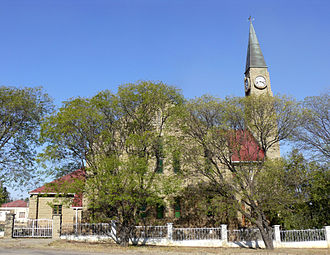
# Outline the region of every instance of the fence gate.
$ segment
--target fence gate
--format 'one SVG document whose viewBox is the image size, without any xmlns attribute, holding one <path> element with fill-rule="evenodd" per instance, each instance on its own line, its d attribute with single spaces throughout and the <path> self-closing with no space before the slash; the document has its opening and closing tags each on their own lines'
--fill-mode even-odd
<svg viewBox="0 0 330 255">
<path fill-rule="evenodd" d="M 15 220 L 14 224 L 13 233 L 13 237 L 22 237 L 41 238 L 52 237 L 53 224 L 53 220 L 49 219 L 30 219 L 26 222 L 20 222 L 16 220 Z"/>
</svg>

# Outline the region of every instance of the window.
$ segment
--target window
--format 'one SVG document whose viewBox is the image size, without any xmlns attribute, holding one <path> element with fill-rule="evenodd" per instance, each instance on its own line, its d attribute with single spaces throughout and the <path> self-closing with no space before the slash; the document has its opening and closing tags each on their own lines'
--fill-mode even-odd
<svg viewBox="0 0 330 255">
<path fill-rule="evenodd" d="M 157 205 L 156 210 L 156 218 L 158 219 L 162 219 L 164 218 L 164 214 L 165 208 L 163 205 Z"/>
<path fill-rule="evenodd" d="M 174 152 L 173 153 L 173 160 L 172 158 L 173 169 L 174 173 L 179 173 L 180 171 L 180 152 L 176 151 Z"/>
<path fill-rule="evenodd" d="M 62 215 L 62 205 L 54 205 L 53 208 L 53 215 Z"/>
<path fill-rule="evenodd" d="M 156 172 L 159 173 L 163 173 L 163 162 L 164 158 L 163 145 L 163 141 L 161 137 L 159 137 L 156 145 L 156 149 L 155 153 L 156 159 Z"/>
<path fill-rule="evenodd" d="M 19 218 L 25 218 L 25 212 L 19 212 Z"/>
<path fill-rule="evenodd" d="M 180 218 L 181 216 L 181 210 L 180 199 L 175 199 L 174 208 L 174 214 L 175 218 Z"/>
<path fill-rule="evenodd" d="M 156 172 L 159 173 L 163 173 L 163 158 L 157 158 L 157 163 Z"/>
</svg>

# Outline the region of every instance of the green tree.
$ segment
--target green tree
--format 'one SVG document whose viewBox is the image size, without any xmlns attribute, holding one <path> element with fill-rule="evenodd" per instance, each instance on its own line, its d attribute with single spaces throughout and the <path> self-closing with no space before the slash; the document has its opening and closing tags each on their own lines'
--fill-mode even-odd
<svg viewBox="0 0 330 255">
<path fill-rule="evenodd" d="M 91 98 L 76 98 L 63 102 L 63 106 L 46 119 L 42 125 L 41 134 L 42 141 L 47 145 L 43 153 L 39 154 L 39 159 L 52 165 L 44 166 L 48 168 L 52 166 L 52 172 L 55 176 L 65 174 L 74 167 L 84 167 L 85 165 L 92 166 L 95 164 L 97 155 L 108 154 L 114 149 L 111 144 L 109 136 L 114 133 L 115 127 L 114 121 L 115 113 L 109 112 L 113 110 L 111 105 L 114 96 L 108 91 L 104 91 Z M 99 139 L 105 132 L 108 140 Z"/>
<path fill-rule="evenodd" d="M 273 165 L 282 165 L 281 161 L 272 162 L 267 155 L 272 153 L 280 141 L 288 139 L 298 124 L 299 110 L 295 101 L 285 97 L 251 96 L 244 98 L 229 98 L 222 100 L 207 96 L 190 101 L 187 105 L 187 110 L 181 122 L 182 131 L 186 136 L 187 149 L 186 154 L 186 161 L 191 162 L 191 169 L 200 174 L 214 187 L 218 194 L 222 196 L 253 224 L 258 227 L 267 248 L 272 249 L 272 228 L 266 213 L 275 206 L 290 204 L 293 200 L 291 195 L 281 181 L 287 178 L 281 167 L 273 167 Z M 258 176 L 268 177 L 263 179 Z"/>
<path fill-rule="evenodd" d="M 284 167 L 286 172 L 291 173 L 296 177 L 292 183 L 293 185 L 288 185 L 295 193 L 295 197 L 299 198 L 285 211 L 278 212 L 278 223 L 282 224 L 287 229 L 298 229 L 321 228 L 329 222 L 330 217 L 329 213 L 330 209 L 329 197 L 330 191 L 330 176 L 327 166 L 314 161 L 309 162 L 295 148 L 285 161 Z"/>
<path fill-rule="evenodd" d="M 1 184 L 0 189 L 0 205 L 6 203 L 10 201 L 9 192 L 8 192 L 6 187 L 3 187 Z"/>
<path fill-rule="evenodd" d="M 222 224 L 226 224 L 231 226 L 238 225 L 237 218 L 237 212 L 233 208 L 229 201 L 226 201 L 225 197 L 221 196 L 215 189 L 213 185 L 209 183 L 199 182 L 201 183 L 186 186 L 180 193 L 178 197 L 180 200 L 180 204 L 181 214 L 179 218 L 175 218 L 173 223 L 177 225 L 189 227 L 200 227 L 204 226 L 208 227 Z"/>
<path fill-rule="evenodd" d="M 48 118 L 43 126 L 42 135 L 49 144 L 41 158 L 50 159 L 53 163 L 66 162 L 80 162 L 87 167 L 87 179 L 85 189 L 85 193 L 87 197 L 91 221 L 103 221 L 116 220 L 117 230 L 116 242 L 127 246 L 130 237 L 134 236 L 135 225 L 149 219 L 140 215 L 147 215 L 149 210 L 157 205 L 163 204 L 162 197 L 173 193 L 176 189 L 179 180 L 177 176 L 166 176 L 159 173 L 159 162 L 163 162 L 171 143 L 175 137 L 172 132 L 164 132 L 164 127 L 171 131 L 171 122 L 183 101 L 182 97 L 175 88 L 166 85 L 162 83 L 144 82 L 120 86 L 116 95 L 112 94 L 108 91 L 102 92 L 90 99 L 79 98 L 68 101 L 60 108 L 59 112 Z"/>
<path fill-rule="evenodd" d="M 40 88 L 18 88 L 1 86 L 0 89 L 0 181 L 7 183 L 14 181 L 23 183 L 28 181 L 34 176 L 34 167 L 36 152 L 36 148 L 40 145 L 39 140 L 40 125 L 43 117 L 51 111 L 52 107 L 51 101 L 47 94 Z"/>
<path fill-rule="evenodd" d="M 308 152 L 311 156 L 316 157 L 324 162 L 329 162 L 330 156 L 330 117 L 329 113 L 330 105 L 330 95 L 326 93 L 319 96 L 306 97 L 303 102 L 302 105 L 303 112 L 302 117 L 302 124 L 295 134 L 295 140 L 299 146 L 300 149 L 303 149 Z"/>
</svg>

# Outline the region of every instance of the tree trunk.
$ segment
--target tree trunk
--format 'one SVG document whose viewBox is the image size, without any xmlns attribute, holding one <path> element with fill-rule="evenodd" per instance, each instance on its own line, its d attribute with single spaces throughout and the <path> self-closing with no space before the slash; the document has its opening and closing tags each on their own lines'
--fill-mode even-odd
<svg viewBox="0 0 330 255">
<path fill-rule="evenodd" d="M 120 245 L 124 247 L 130 246 L 129 245 L 129 232 L 127 227 L 123 226 L 121 233 L 120 241 Z"/>
<path fill-rule="evenodd" d="M 257 226 L 260 231 L 261 235 L 265 245 L 266 249 L 273 250 L 274 248 L 272 234 L 272 228 L 266 225 L 268 225 L 267 223 L 265 224 L 262 222 L 258 222 Z"/>
<path fill-rule="evenodd" d="M 118 244 L 121 246 L 125 247 L 129 246 L 130 234 L 130 228 L 127 222 L 123 222 L 123 223 L 116 225 L 119 226 L 120 224 L 120 227 L 116 229 L 119 231 L 117 232 L 118 238 Z"/>
</svg>

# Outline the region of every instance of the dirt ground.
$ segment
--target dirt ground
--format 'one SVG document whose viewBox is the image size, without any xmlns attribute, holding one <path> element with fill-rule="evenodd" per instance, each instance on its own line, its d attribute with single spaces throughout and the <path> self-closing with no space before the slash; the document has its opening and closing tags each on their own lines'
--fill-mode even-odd
<svg viewBox="0 0 330 255">
<path fill-rule="evenodd" d="M 330 249 L 276 249 L 272 251 L 269 251 L 262 249 L 232 248 L 209 248 L 187 247 L 171 247 L 149 246 L 139 246 L 121 247 L 117 245 L 105 243 L 101 244 L 91 243 L 71 242 L 62 240 L 54 241 L 50 239 L 0 239 L 0 247 L 7 248 L 18 248 L 50 250 L 67 251 L 78 251 L 93 254 L 101 253 L 106 254 L 125 254 L 138 255 L 142 254 L 173 255 L 186 255 L 188 254 L 205 255 L 221 254 L 226 255 L 250 255 L 254 254 L 267 255 L 297 255 L 304 254 L 302 255 L 330 254 Z"/>
</svg>

